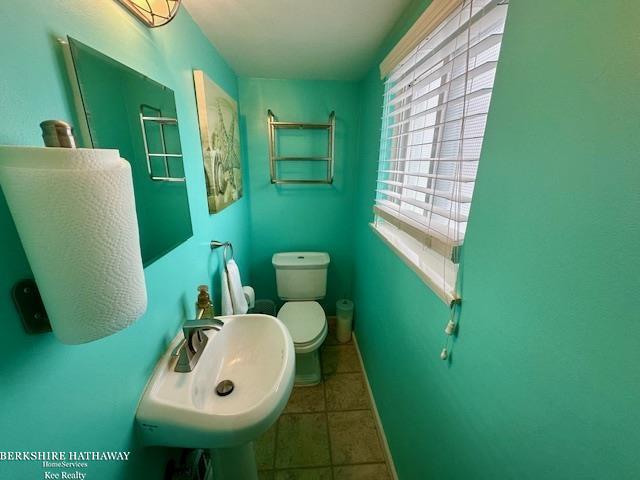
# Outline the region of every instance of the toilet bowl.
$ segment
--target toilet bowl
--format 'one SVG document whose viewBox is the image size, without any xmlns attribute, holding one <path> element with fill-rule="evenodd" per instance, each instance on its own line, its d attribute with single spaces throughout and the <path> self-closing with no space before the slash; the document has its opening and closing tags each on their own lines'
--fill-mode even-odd
<svg viewBox="0 0 640 480">
<path fill-rule="evenodd" d="M 317 300 L 324 298 L 326 291 L 327 268 L 330 260 L 328 254 L 321 252 L 286 252 L 273 255 L 272 262 L 276 270 L 276 280 L 279 298 L 286 301 L 276 316 L 287 326 L 293 340 L 296 354 L 296 363 L 295 384 L 301 386 L 318 384 L 321 380 L 321 371 L 319 353 L 319 349 L 326 337 L 328 328 L 325 312 Z"/>
<path fill-rule="evenodd" d="M 318 384 L 321 380 L 321 371 L 319 355 L 319 349 L 326 337 L 328 328 L 325 313 L 320 304 L 314 301 L 302 301 L 298 302 L 286 302 L 279 311 L 277 316 L 287 327 L 293 340 L 296 356 L 296 363 L 295 384 L 300 386 Z"/>
</svg>

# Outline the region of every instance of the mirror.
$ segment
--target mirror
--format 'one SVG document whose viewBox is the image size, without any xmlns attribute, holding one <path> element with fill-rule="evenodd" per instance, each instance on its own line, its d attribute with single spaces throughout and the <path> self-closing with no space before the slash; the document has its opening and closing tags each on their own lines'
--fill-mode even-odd
<svg viewBox="0 0 640 480">
<path fill-rule="evenodd" d="M 69 37 L 68 41 L 72 64 L 72 81 L 77 83 L 78 89 L 74 88 L 76 100 L 84 118 L 79 118 L 79 145 L 89 148 L 118 149 L 122 157 L 131 163 L 143 263 L 147 266 L 189 238 L 193 235 L 179 134 L 174 91 L 76 40 Z"/>
</svg>

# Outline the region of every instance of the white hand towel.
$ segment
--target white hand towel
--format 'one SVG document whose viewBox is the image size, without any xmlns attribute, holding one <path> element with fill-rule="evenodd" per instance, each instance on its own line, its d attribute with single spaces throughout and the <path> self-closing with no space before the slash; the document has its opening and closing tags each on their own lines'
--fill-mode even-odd
<svg viewBox="0 0 640 480">
<path fill-rule="evenodd" d="M 223 269 L 221 273 L 221 295 L 222 315 L 233 315 L 233 305 L 231 301 L 231 297 L 228 284 L 226 271 Z"/>
<path fill-rule="evenodd" d="M 226 270 L 221 273 L 222 283 L 222 310 L 223 315 L 240 314 L 245 314 L 248 310 L 248 306 L 246 298 L 244 294 L 240 273 L 237 265 L 233 259 L 227 262 Z"/>
</svg>

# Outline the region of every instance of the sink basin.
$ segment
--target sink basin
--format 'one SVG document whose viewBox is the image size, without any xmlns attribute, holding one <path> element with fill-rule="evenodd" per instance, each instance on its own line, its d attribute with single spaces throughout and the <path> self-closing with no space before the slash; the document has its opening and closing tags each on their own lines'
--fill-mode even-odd
<svg viewBox="0 0 640 480">
<path fill-rule="evenodd" d="M 208 330 L 204 332 L 209 338 L 204 350 L 193 371 L 186 373 L 175 372 L 177 357 L 170 355 L 184 337 L 181 330 L 158 363 L 141 398 L 135 418 L 141 428 L 143 442 L 148 445 L 218 449 L 232 453 L 237 459 L 254 454 L 245 448 L 274 423 L 286 405 L 293 387 L 295 364 L 295 351 L 289 332 L 280 320 L 269 315 L 249 314 L 219 317 L 225 324 L 221 331 Z M 219 396 L 215 387 L 224 380 L 230 380 L 235 387 L 227 396 Z M 240 448 L 240 453 L 233 451 L 234 447 Z"/>
</svg>

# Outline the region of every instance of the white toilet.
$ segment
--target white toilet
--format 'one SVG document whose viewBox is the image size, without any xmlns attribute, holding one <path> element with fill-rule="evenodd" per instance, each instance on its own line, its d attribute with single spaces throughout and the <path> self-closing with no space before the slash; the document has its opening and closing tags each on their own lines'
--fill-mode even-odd
<svg viewBox="0 0 640 480">
<path fill-rule="evenodd" d="M 321 372 L 319 354 L 319 349 L 327 334 L 327 324 L 325 312 L 316 300 L 324 298 L 326 291 L 327 270 L 331 259 L 327 253 L 319 252 L 286 252 L 274 254 L 272 260 L 276 273 L 277 291 L 279 298 L 286 301 L 276 316 L 287 326 L 294 343 L 296 355 L 295 384 L 299 386 L 318 384 L 321 380 Z"/>
</svg>

